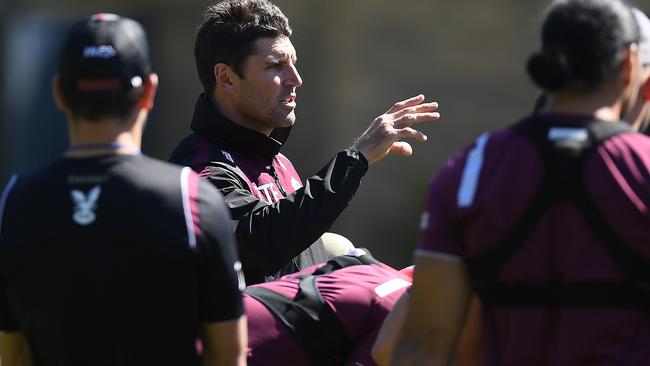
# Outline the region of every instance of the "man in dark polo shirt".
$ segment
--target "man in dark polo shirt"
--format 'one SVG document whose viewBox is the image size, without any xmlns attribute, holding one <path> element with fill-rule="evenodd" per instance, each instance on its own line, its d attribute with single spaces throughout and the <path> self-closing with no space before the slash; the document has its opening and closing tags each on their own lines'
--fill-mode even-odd
<svg viewBox="0 0 650 366">
<path fill-rule="evenodd" d="M 202 339 L 204 365 L 245 365 L 246 328 L 240 289 L 244 287 L 228 212 L 218 191 L 189 169 L 152 159 L 140 154 L 141 136 L 157 87 L 157 76 L 151 72 L 146 34 L 138 22 L 112 14 L 98 14 L 74 24 L 63 46 L 53 90 L 59 106 L 69 117 L 70 147 L 58 161 L 37 171 L 12 176 L 0 198 L 0 363 L 4 365 L 54 365 L 170 365 L 200 365 L 196 339 Z"/>
<path fill-rule="evenodd" d="M 434 179 L 429 188 L 420 243 L 415 254 L 416 271 L 408 312 L 393 359 L 393 365 L 448 365 L 473 288 L 480 296 L 484 309 L 485 359 L 486 366 L 650 365 L 650 171 L 650 137 L 632 131 L 621 119 L 641 86 L 641 59 L 639 49 L 639 29 L 627 3 L 617 0 L 570 0 L 553 2 L 546 13 L 542 28 L 542 48 L 529 59 L 528 73 L 549 98 L 542 110 L 509 128 L 480 136 L 474 145 L 456 154 Z"/>
<path fill-rule="evenodd" d="M 425 103 L 422 95 L 397 103 L 387 112 L 378 117 L 351 147 L 339 152 L 315 175 L 303 182 L 289 159 L 280 152 L 296 119 L 297 90 L 303 83 L 296 67 L 297 54 L 289 38 L 292 33 L 288 20 L 278 7 L 266 0 L 226 0 L 207 8 L 196 38 L 195 57 L 198 74 L 204 89 L 197 102 L 191 124 L 192 134 L 180 142 L 170 157 L 170 161 L 190 167 L 214 184 L 223 194 L 236 226 L 235 231 L 246 279 L 249 284 L 262 282 L 327 259 L 323 242 L 332 237 L 325 234 L 353 197 L 369 165 L 391 154 L 411 155 L 412 148 L 404 139 L 426 140 L 426 136 L 412 127 L 416 124 L 437 119 L 437 103 Z"/>
</svg>

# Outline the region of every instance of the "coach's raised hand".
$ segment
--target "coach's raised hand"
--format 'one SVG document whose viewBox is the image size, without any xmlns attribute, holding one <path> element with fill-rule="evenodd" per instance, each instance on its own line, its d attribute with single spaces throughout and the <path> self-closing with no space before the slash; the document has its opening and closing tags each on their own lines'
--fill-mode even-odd
<svg viewBox="0 0 650 366">
<path fill-rule="evenodd" d="M 391 154 L 398 154 L 406 156 L 412 155 L 412 148 L 410 144 L 402 140 L 406 138 L 411 138 L 423 142 L 427 139 L 426 135 L 411 127 L 415 124 L 432 121 L 439 119 L 441 115 L 437 112 L 438 106 L 437 102 L 424 103 L 425 98 L 422 94 L 397 103 L 385 113 L 375 119 L 364 133 L 356 139 L 353 145 L 368 161 L 369 165 Z"/>
</svg>

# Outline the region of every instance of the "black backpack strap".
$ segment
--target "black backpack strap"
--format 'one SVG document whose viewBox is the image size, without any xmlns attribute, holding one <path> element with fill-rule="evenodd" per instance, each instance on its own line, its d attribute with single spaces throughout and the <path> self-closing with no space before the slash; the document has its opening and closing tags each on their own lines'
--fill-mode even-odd
<svg viewBox="0 0 650 366">
<path fill-rule="evenodd" d="M 583 191 L 574 198 L 575 204 L 582 216 L 590 226 L 608 253 L 615 261 L 627 280 L 639 283 L 650 283 L 650 260 L 637 251 L 626 245 L 620 237 L 612 228 L 602 214 L 599 209 L 588 196 L 587 192 Z"/>
<path fill-rule="evenodd" d="M 650 292 L 639 285 L 650 279 L 650 261 L 624 244 L 590 198 L 583 185 L 583 169 L 585 161 L 597 147 L 609 138 L 630 130 L 626 124 L 600 121 L 593 121 L 580 128 L 573 126 L 551 126 L 532 116 L 513 127 L 532 141 L 539 151 L 544 162 L 544 173 L 542 181 L 530 205 L 510 231 L 490 250 L 467 260 L 470 275 L 477 285 L 476 289 L 486 306 L 512 306 L 516 307 L 535 306 L 615 306 L 648 308 L 650 301 Z M 572 201 L 608 252 L 618 264 L 626 278 L 623 283 L 609 284 L 604 283 L 588 284 L 506 284 L 496 281 L 500 271 L 521 248 L 545 212 L 557 200 Z M 564 128 L 564 132 L 570 131 L 584 133 L 581 139 L 552 139 L 550 134 Z"/>
<path fill-rule="evenodd" d="M 517 308 L 534 307 L 560 307 L 564 308 L 573 307 L 591 308 L 608 307 L 622 307 L 648 311 L 650 307 L 650 292 L 641 288 L 636 284 L 626 283 L 603 283 L 591 284 L 587 283 L 573 284 L 546 284 L 542 285 L 522 284 L 506 284 L 499 283 L 477 288 L 477 293 L 480 297 L 483 305 L 489 307 L 513 307 Z"/>
<path fill-rule="evenodd" d="M 356 256 L 340 256 L 334 258 L 308 275 L 301 278 L 298 292 L 294 299 L 290 299 L 278 293 L 259 286 L 249 287 L 243 291 L 262 303 L 289 329 L 294 339 L 313 364 L 318 366 L 343 365 L 352 346 L 352 343 L 343 325 L 332 309 L 323 299 L 317 286 L 316 281 L 318 277 L 349 266 L 371 264 L 380 265 L 382 264 L 367 254 Z"/>
</svg>

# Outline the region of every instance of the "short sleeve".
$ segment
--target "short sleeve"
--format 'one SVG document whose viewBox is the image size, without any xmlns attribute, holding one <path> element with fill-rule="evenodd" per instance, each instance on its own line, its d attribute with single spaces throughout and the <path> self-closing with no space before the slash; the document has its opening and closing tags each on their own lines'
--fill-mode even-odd
<svg viewBox="0 0 650 366">
<path fill-rule="evenodd" d="M 242 290 L 246 287 L 238 254 L 231 219 L 221 194 L 208 182 L 193 175 L 198 180 L 200 224 L 197 231 L 197 252 L 199 253 L 201 266 L 200 272 L 202 276 L 201 303 L 200 315 L 203 322 L 220 322 L 237 319 L 243 314 Z"/>
<path fill-rule="evenodd" d="M 457 256 L 461 256 L 460 237 L 460 228 L 458 222 L 457 199 L 463 164 L 467 155 L 464 150 L 448 161 L 446 165 L 430 183 L 421 220 L 421 230 L 420 239 L 416 253 L 423 254 L 432 252 Z"/>
<path fill-rule="evenodd" d="M 11 332 L 18 331 L 19 329 L 15 315 L 11 308 L 6 280 L 3 266 L 0 265 L 0 331 Z M 8 209 L 9 194 L 13 188 L 17 180 L 17 176 L 13 175 L 3 190 L 2 194 L 0 197 L 0 264 L 4 262 L 3 258 L 1 258 L 3 252 L 2 248 L 6 248 L 9 243 L 8 242 L 10 236 L 8 232 L 9 228 L 13 226 L 7 223 L 10 221 L 10 215 L 7 214 Z"/>
</svg>

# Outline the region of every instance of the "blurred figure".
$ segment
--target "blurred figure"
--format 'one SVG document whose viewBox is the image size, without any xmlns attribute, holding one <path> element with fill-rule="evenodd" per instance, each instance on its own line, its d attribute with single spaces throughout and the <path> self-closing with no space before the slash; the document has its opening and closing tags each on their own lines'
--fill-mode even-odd
<svg viewBox="0 0 650 366">
<path fill-rule="evenodd" d="M 143 156 L 140 151 L 142 133 L 149 111 L 153 105 L 158 79 L 151 69 L 148 44 L 144 30 L 136 21 L 113 14 L 96 14 L 75 24 L 69 32 L 62 49 L 53 89 L 57 104 L 67 114 L 71 146 L 57 162 L 34 172 L 12 176 L 3 193 L 0 202 L 0 361 L 3 366 L 32 364 L 39 365 L 197 365 L 201 362 L 196 347 L 197 338 L 203 339 L 203 365 L 245 365 L 246 326 L 240 289 L 244 287 L 227 209 L 219 192 L 191 170 Z"/>
<path fill-rule="evenodd" d="M 650 103 L 647 102 L 650 101 L 650 20 L 647 15 L 638 9 L 634 8 L 632 10 L 640 31 L 639 52 L 641 62 L 643 67 L 641 79 L 641 86 L 635 102 L 625 117 L 626 120 L 632 124 L 633 129 L 646 134 L 650 134 Z"/>
<path fill-rule="evenodd" d="M 297 273 L 284 276 L 277 280 L 248 287 L 244 299 L 248 323 L 249 342 L 248 347 L 248 366 L 302 365 L 361 365 L 365 366 L 376 365 L 371 355 L 371 349 L 383 321 L 395 303 L 411 284 L 411 268 L 398 271 L 371 258 L 364 250 L 357 249 L 348 255 L 335 257 L 326 264 L 309 267 Z"/>
<path fill-rule="evenodd" d="M 634 132 L 619 119 L 632 104 L 642 84 L 638 28 L 629 7 L 620 0 L 557 0 L 549 5 L 542 27 L 542 49 L 531 57 L 528 64 L 529 74 L 548 96 L 544 109 L 505 130 L 480 136 L 474 145 L 454 156 L 431 183 L 423 220 L 422 238 L 415 256 L 416 272 L 408 312 L 393 358 L 395 365 L 448 365 L 451 359 L 474 287 L 484 307 L 485 361 L 487 365 L 650 365 L 650 291 L 650 137 Z"/>
<path fill-rule="evenodd" d="M 204 89 L 197 102 L 191 124 L 193 133 L 179 143 L 169 160 L 190 167 L 214 184 L 223 194 L 236 225 L 235 232 L 248 284 L 263 282 L 328 259 L 321 237 L 327 231 L 352 199 L 369 165 L 393 154 L 412 155 L 412 148 L 404 139 L 426 140 L 426 136 L 412 127 L 416 124 L 438 119 L 437 103 L 424 103 L 424 97 L 420 95 L 398 103 L 376 119 L 351 147 L 340 152 L 316 174 L 303 183 L 290 160 L 280 152 L 296 119 L 297 90 L 303 83 L 296 66 L 297 54 L 290 40 L 292 30 L 286 17 L 277 6 L 266 0 L 227 0 L 208 7 L 196 38 L 195 57 L 198 74 Z"/>
</svg>

